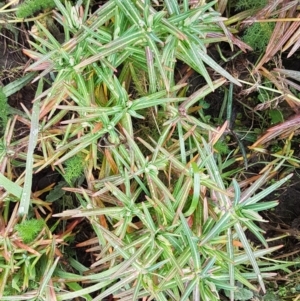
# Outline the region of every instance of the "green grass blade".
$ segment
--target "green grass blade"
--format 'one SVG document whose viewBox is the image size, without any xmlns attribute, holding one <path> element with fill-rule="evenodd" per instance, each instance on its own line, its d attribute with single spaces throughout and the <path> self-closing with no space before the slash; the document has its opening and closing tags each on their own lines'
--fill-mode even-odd
<svg viewBox="0 0 300 301">
<path fill-rule="evenodd" d="M 238 86 L 241 86 L 240 82 L 231 75 L 224 69 L 219 65 L 209 56 L 201 50 L 199 48 L 197 52 L 199 56 L 203 61 L 217 72 L 226 78 L 230 81 Z"/>
<path fill-rule="evenodd" d="M 255 195 L 253 197 L 249 198 L 243 202 L 243 205 L 249 205 L 254 204 L 261 200 L 268 195 L 278 188 L 290 179 L 293 175 L 294 174 L 289 174 L 289 175 L 280 180 L 268 187 L 263 190 Z"/>
<path fill-rule="evenodd" d="M 193 258 L 193 263 L 195 271 L 200 271 L 201 267 L 200 254 L 197 247 L 197 241 L 194 239 L 196 238 L 193 234 L 189 227 L 183 214 L 180 214 L 180 219 L 182 223 L 183 231 L 187 239 L 189 247 L 190 247 L 191 254 L 192 260 Z"/>
<path fill-rule="evenodd" d="M 31 197 L 32 182 L 33 166 L 33 157 L 35 148 L 37 143 L 39 130 L 39 123 L 40 101 L 38 100 L 33 103 L 31 122 L 30 133 L 28 147 L 26 164 L 25 177 L 24 186 L 21 197 L 18 213 L 20 216 L 27 215 L 29 210 L 30 203 Z M 36 96 L 38 96 L 42 91 L 43 85 L 43 81 L 41 80 L 38 85 Z"/>
<path fill-rule="evenodd" d="M 87 59 L 84 60 L 80 63 L 75 66 L 74 65 L 74 70 L 78 71 L 80 69 L 85 67 L 106 57 L 119 51 L 120 51 L 126 47 L 143 40 L 143 34 L 138 30 L 131 30 L 132 32 L 128 33 L 128 34 L 118 38 L 115 40 L 99 48 L 98 53 L 98 54 L 92 56 Z"/>
<path fill-rule="evenodd" d="M 127 17 L 132 24 L 136 25 L 136 27 L 144 29 L 146 26 L 145 22 L 141 16 L 138 10 L 134 5 L 134 2 L 127 0 L 122 1 L 120 0 L 115 0 L 115 2 Z"/>
<path fill-rule="evenodd" d="M 240 200 L 241 196 L 241 191 L 237 181 L 235 180 L 237 179 L 233 179 L 232 182 L 235 194 L 234 195 L 234 199 L 233 204 L 234 202 L 234 207 L 237 206 Z"/>
<path fill-rule="evenodd" d="M 0 185 L 9 193 L 17 197 L 17 198 L 21 198 L 22 194 L 22 190 L 23 190 L 17 183 L 10 180 L 1 173 L 0 174 Z"/>
<path fill-rule="evenodd" d="M 216 225 L 205 235 L 203 239 L 201 239 L 200 246 L 202 246 L 206 244 L 207 242 L 216 237 L 217 234 L 223 230 L 228 228 L 230 226 L 229 221 L 230 223 L 231 213 L 229 212 L 227 212 L 223 214 L 223 215 L 218 221 Z"/>
<path fill-rule="evenodd" d="M 228 228 L 227 233 L 227 241 L 226 246 L 227 252 L 229 259 L 228 263 L 229 279 L 229 283 L 233 288 L 235 284 L 235 279 L 234 260 L 234 253 L 232 237 L 232 232 L 231 228 Z M 230 301 L 234 301 L 234 291 L 232 290 L 230 290 Z"/>
<path fill-rule="evenodd" d="M 194 277 L 191 282 L 190 282 L 186 288 L 184 293 L 181 297 L 180 301 L 183 301 L 188 300 L 189 297 L 191 293 L 194 289 L 198 283 L 199 282 L 198 277 Z"/>
<path fill-rule="evenodd" d="M 3 87 L 3 93 L 8 97 L 17 92 L 22 88 L 28 84 L 37 74 L 34 72 L 30 72 L 32 73 L 27 74 L 16 80 L 10 83 Z"/>
<path fill-rule="evenodd" d="M 246 253 L 255 273 L 256 273 L 257 277 L 257 279 L 260 285 L 263 292 L 266 292 L 266 290 L 262 277 L 259 267 L 256 261 L 255 256 L 252 251 L 246 236 L 239 222 L 235 222 L 234 226 L 243 246 Z"/>
<path fill-rule="evenodd" d="M 151 50 L 148 45 L 145 49 L 147 61 L 148 70 L 149 84 L 149 93 L 153 93 L 156 92 L 156 82 L 157 84 L 156 74 L 155 70 L 154 65 L 153 55 Z"/>
</svg>

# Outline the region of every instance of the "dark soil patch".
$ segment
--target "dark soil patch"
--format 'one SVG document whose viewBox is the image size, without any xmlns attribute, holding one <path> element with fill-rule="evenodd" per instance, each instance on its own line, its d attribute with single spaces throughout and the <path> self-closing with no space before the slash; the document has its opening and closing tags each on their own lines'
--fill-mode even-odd
<svg viewBox="0 0 300 301">
<path fill-rule="evenodd" d="M 266 237 L 272 237 L 277 236 L 280 234 L 285 234 L 289 235 L 288 241 L 292 238 L 292 241 L 300 239 L 300 219 L 299 221 L 300 213 L 300 178 L 299 174 L 295 174 L 294 176 L 285 187 L 281 188 L 271 195 L 266 198 L 269 200 L 278 200 L 279 204 L 273 211 L 271 210 L 264 213 L 264 216 L 269 220 L 269 224 L 265 225 L 266 233 Z M 292 245 L 294 246 L 289 246 L 294 250 L 297 245 Z M 291 250 L 285 250 L 285 252 L 293 251 Z"/>
</svg>

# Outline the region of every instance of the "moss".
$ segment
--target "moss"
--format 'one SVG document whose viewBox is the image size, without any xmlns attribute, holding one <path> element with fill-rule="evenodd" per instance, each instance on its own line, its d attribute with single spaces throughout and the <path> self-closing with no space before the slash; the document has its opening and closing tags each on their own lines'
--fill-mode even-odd
<svg viewBox="0 0 300 301">
<path fill-rule="evenodd" d="M 21 238 L 24 243 L 28 243 L 32 242 L 36 238 L 39 233 L 43 228 L 45 224 L 44 220 L 42 219 L 28 219 L 30 220 L 26 220 L 20 224 L 15 225 L 15 229 L 18 233 L 19 237 Z"/>
<path fill-rule="evenodd" d="M 4 92 L 3 93 L 3 88 L 0 87 L 0 128 L 4 130 L 6 126 L 8 119 L 9 110 L 9 106 L 7 102 L 7 98 Z"/>
<path fill-rule="evenodd" d="M 19 18 L 25 18 L 33 16 L 36 12 L 47 9 L 52 9 L 56 7 L 54 0 L 25 0 L 24 2 L 19 5 L 17 9 L 16 16 Z M 85 4 L 87 2 L 86 0 L 82 2 Z"/>
<path fill-rule="evenodd" d="M 255 50 L 260 51 L 264 51 L 266 47 L 267 46 L 273 31 L 274 27 L 274 23 L 254 23 L 246 29 L 245 33 L 243 37 L 243 41 L 249 45 Z"/>
<path fill-rule="evenodd" d="M 19 18 L 25 18 L 33 15 L 37 12 L 44 9 L 51 9 L 55 7 L 55 4 L 53 0 L 25 0 L 23 3 L 18 6 L 16 16 Z"/>
<path fill-rule="evenodd" d="M 253 1 L 247 0 L 237 0 L 235 6 L 236 10 L 256 9 L 259 8 L 264 7 L 268 2 L 268 0 L 251 0 Z"/>
<path fill-rule="evenodd" d="M 73 185 L 76 180 L 77 179 L 83 174 L 84 166 L 84 158 L 81 154 L 77 154 L 77 155 L 69 159 L 65 162 L 65 174 L 63 175 L 65 180 L 69 185 Z"/>
<path fill-rule="evenodd" d="M 221 141 L 219 140 L 214 146 L 215 149 L 219 154 L 224 155 L 228 154 L 230 151 L 228 146 L 226 142 L 225 141 Z"/>
</svg>

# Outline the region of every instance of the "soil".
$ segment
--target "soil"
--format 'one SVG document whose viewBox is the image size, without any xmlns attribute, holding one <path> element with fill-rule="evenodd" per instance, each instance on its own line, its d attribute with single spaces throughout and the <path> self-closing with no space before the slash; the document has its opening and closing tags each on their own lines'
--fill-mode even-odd
<svg viewBox="0 0 300 301">
<path fill-rule="evenodd" d="M 281 234 L 287 235 L 287 238 L 283 241 L 280 242 L 284 244 L 284 248 L 279 252 L 282 254 L 286 252 L 286 254 L 292 252 L 293 256 L 297 256 L 300 252 L 299 248 L 300 232 L 300 202 L 300 176 L 297 172 L 287 185 L 268 196 L 266 200 L 279 200 L 279 205 L 275 209 L 264 212 L 264 217 L 270 222 L 267 224 L 265 224 L 264 229 L 266 232 L 266 237 L 275 237 Z"/>
</svg>

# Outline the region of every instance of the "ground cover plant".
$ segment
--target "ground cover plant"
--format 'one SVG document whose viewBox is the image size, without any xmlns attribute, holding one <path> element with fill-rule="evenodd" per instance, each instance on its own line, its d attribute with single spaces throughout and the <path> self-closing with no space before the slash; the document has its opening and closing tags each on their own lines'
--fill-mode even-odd
<svg viewBox="0 0 300 301">
<path fill-rule="evenodd" d="M 0 294 L 2 300 L 244 300 L 265 297 L 270 279 L 276 279 L 278 273 L 294 273 L 295 262 L 274 259 L 272 254 L 284 247 L 279 243 L 272 245 L 266 235 L 264 212 L 276 207 L 278 200 L 265 198 L 289 182 L 299 163 L 295 149 L 298 128 L 298 71 L 284 68 L 276 54 L 283 49 L 293 48 L 288 55 L 295 55 L 298 45 L 297 1 L 279 1 L 248 7 L 240 0 L 231 5 L 225 1 L 165 1 L 161 2 L 108 0 L 100 4 L 53 0 L 47 7 L 37 5 L 38 13 L 31 9 L 34 2 L 27 1 L 13 8 L 13 2 L 3 6 L 1 13 L 11 14 L 10 23 L 22 21 L 26 25 L 27 44 L 22 50 L 29 60 L 24 67 L 24 76 L 9 83 L 4 82 L 0 92 L 2 105 L 1 171 Z M 271 31 L 264 46 L 256 47 L 246 43 L 256 20 L 266 24 Z M 8 97 L 30 83 L 34 92 L 28 105 L 11 106 Z M 253 63 L 244 57 L 253 49 L 260 50 Z M 273 289 L 273 299 L 280 295 Z M 279 229 L 287 236 L 289 230 Z M 42 176 L 49 179 L 41 183 Z"/>
</svg>

